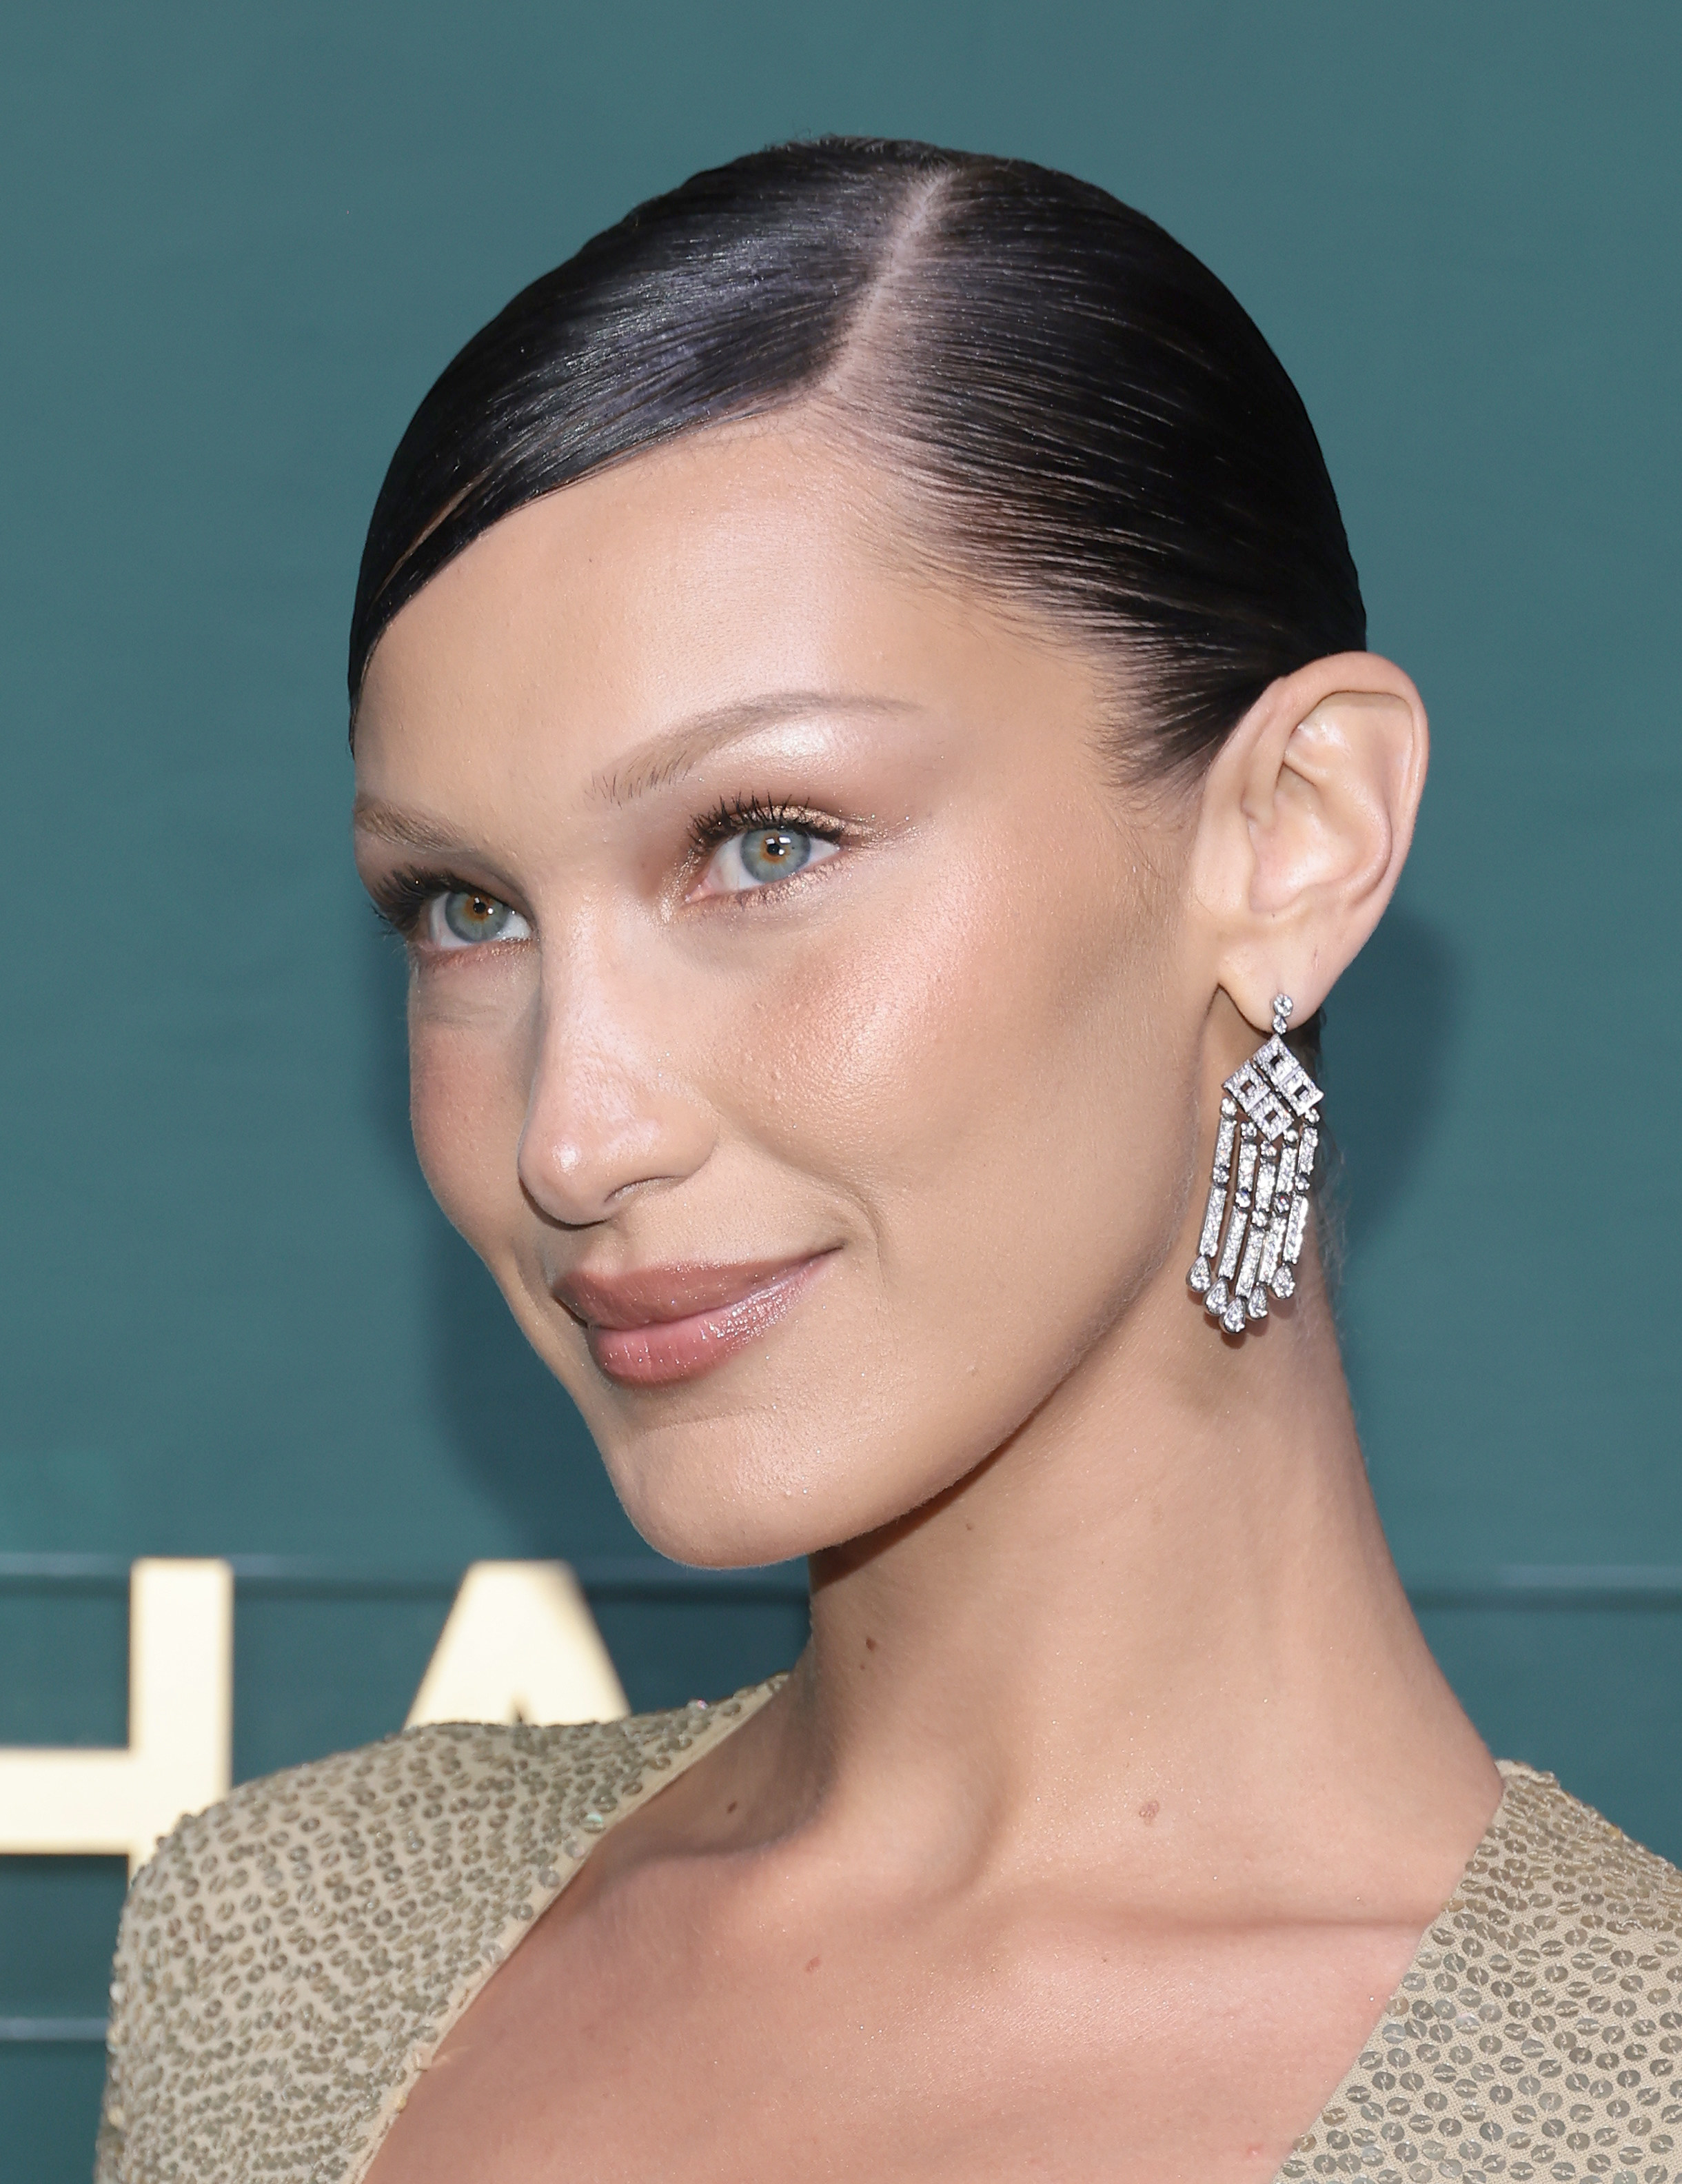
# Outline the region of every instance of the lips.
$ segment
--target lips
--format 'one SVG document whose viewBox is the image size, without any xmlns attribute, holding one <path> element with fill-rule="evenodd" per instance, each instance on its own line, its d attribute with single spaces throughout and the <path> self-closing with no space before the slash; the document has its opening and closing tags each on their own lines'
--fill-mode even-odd
<svg viewBox="0 0 1682 2184">
<path fill-rule="evenodd" d="M 593 1357 L 605 1376 L 629 1386 L 659 1386 L 693 1379 L 715 1369 L 763 1336 L 791 1310 L 831 1255 L 826 1251 L 799 1257 L 722 1265 L 686 1265 L 643 1269 L 614 1277 L 573 1273 L 554 1285 L 553 1294 L 583 1327 Z"/>
</svg>

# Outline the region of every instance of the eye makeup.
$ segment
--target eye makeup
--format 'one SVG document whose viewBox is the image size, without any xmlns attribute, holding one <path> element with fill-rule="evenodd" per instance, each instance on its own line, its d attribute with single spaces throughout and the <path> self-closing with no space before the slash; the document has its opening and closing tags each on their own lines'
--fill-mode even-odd
<svg viewBox="0 0 1682 2184">
<path fill-rule="evenodd" d="M 430 907 L 439 898 L 459 894 L 490 904 L 502 905 L 504 900 L 480 883 L 447 870 L 405 867 L 379 875 L 365 883 L 376 914 L 382 922 L 410 944 L 422 944 Z"/>
<path fill-rule="evenodd" d="M 755 794 L 727 797 L 688 822 L 684 862 L 692 882 L 700 878 L 721 850 L 740 844 L 736 861 L 742 867 L 714 889 L 698 890 L 692 900 L 764 894 L 833 855 L 858 831 L 831 814 L 788 800 Z M 434 944 L 429 929 L 438 902 L 457 897 L 486 906 L 476 920 L 482 937 L 471 945 L 488 945 L 502 934 L 490 914 L 502 908 L 524 925 L 522 915 L 495 891 L 454 870 L 415 865 L 378 874 L 366 883 L 379 920 L 411 947 L 422 950 Z"/>
<path fill-rule="evenodd" d="M 723 800 L 709 811 L 698 816 L 690 822 L 689 837 L 693 855 L 703 859 L 727 840 L 749 833 L 785 831 L 800 833 L 840 846 L 851 832 L 844 822 L 810 807 L 774 799 L 753 796 Z"/>
</svg>

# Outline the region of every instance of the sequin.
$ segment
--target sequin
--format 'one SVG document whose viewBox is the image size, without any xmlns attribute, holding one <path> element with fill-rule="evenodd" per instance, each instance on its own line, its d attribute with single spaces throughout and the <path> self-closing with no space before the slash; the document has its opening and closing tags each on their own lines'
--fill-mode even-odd
<svg viewBox="0 0 1682 2184">
<path fill-rule="evenodd" d="M 1369 2184 L 1682 2184 L 1682 2093 L 1674 2079 L 1682 2046 L 1682 1875 L 1534 1770 L 1502 1762 L 1507 1786 L 1501 1806 L 1450 1902 L 1429 1930 L 1367 2046 L 1280 2170 L 1281 2184 L 1356 2177 Z"/>
<path fill-rule="evenodd" d="M 179 1824 L 137 1876 L 125 1908 L 113 1979 L 107 2085 L 95 2175 L 103 2184 L 356 2184 L 441 2039 L 606 1830 L 748 1717 L 777 1688 L 777 1678 L 716 1709 L 693 1707 L 615 1723 L 567 1727 L 434 1724 L 240 1787 L 224 1802 Z"/>
<path fill-rule="evenodd" d="M 443 2036 L 600 1838 L 588 1819 L 610 1826 L 768 1698 L 775 1681 L 716 1707 L 576 1728 L 433 1725 L 253 1784 L 176 1828 L 137 1878 L 125 1908 L 114 1976 L 109 2065 L 96 2179 L 108 2184 L 357 2184 Z M 1278 2184 L 1347 2177 L 1368 2184 L 1682 2184 L 1682 1875 L 1532 1769 L 1506 1763 L 1504 1801 L 1451 1901 L 1432 1925 L 1364 2050 L 1280 2170 Z"/>
</svg>

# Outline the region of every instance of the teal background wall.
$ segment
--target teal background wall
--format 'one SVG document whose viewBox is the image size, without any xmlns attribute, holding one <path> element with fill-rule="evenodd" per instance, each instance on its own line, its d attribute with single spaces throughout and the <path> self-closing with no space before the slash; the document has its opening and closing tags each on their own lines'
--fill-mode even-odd
<svg viewBox="0 0 1682 2184">
<path fill-rule="evenodd" d="M 285 9 L 13 0 L 0 19 L 0 1741 L 116 1741 L 124 1735 L 121 1563 L 141 1552 L 290 1558 L 240 1586 L 237 1766 L 246 1774 L 396 1725 L 468 1558 L 559 1552 L 595 1568 L 602 1621 L 636 1703 L 762 1671 L 799 1642 L 799 1613 L 774 1596 L 639 1595 L 621 1565 L 640 1553 L 575 1420 L 425 1195 L 406 1143 L 398 972 L 357 892 L 347 856 L 343 640 L 362 528 L 391 446 L 437 369 L 507 296 L 641 196 L 768 138 L 827 129 L 912 133 L 1050 160 L 1098 180 L 1163 220 L 1234 287 L 1302 386 L 1340 491 L 1379 646 L 1414 671 L 1434 711 L 1437 757 L 1416 855 L 1395 910 L 1333 1005 L 1328 1086 L 1348 1170 L 1348 1352 L 1381 1507 L 1444 1663 L 1497 1747 L 1549 1765 L 1650 1842 L 1682 1856 L 1682 1513 L 1675 1327 L 1682 783 L 1676 701 L 1682 14 L 1669 7 L 1200 0 L 855 0 L 848 7 L 296 0 Z M 0 2021 L 97 2018 L 121 1875 L 103 1861 L 0 1859 Z M 85 2176 L 100 2067 L 93 2043 L 0 2040 L 0 2175 L 43 2181 Z"/>
</svg>

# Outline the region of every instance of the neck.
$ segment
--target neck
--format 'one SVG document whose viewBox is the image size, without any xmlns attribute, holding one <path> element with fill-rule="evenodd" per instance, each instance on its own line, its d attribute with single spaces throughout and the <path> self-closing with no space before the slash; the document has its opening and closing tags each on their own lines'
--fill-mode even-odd
<svg viewBox="0 0 1682 2184">
<path fill-rule="evenodd" d="M 1284 1847 L 1303 1816 L 1379 1847 L 1448 1801 L 1474 1841 L 1498 1794 L 1493 1768 L 1426 1651 L 1390 1558 L 1365 1475 L 1328 1306 L 1317 1277 L 1308 1269 L 1295 1306 L 1235 1346 L 1203 1323 L 1166 1273 L 1013 1440 L 956 1488 L 885 1532 L 813 1558 L 812 1641 L 790 1691 L 779 1770 L 806 1814 L 833 1828 L 880 1830 L 885 1811 L 906 1858 L 990 1864 L 1039 1858 L 1055 1836 L 1057 1857 L 1108 1863 L 1161 1814 L 1218 1861 L 1222 1814 L 1245 1814 L 1250 1854 L 1272 1830 Z"/>
</svg>

